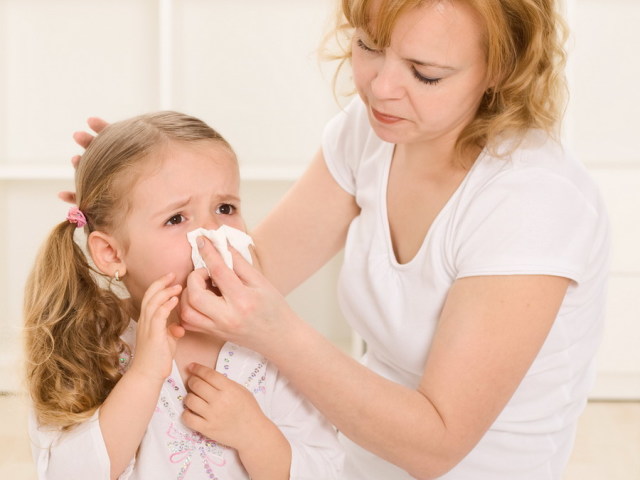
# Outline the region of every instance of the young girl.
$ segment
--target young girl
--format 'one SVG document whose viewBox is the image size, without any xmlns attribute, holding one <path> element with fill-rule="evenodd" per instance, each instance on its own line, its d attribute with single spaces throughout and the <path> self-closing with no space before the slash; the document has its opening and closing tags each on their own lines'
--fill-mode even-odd
<svg viewBox="0 0 640 480">
<path fill-rule="evenodd" d="M 343 458 L 332 427 L 279 376 L 275 368 L 258 354 L 210 335 L 183 331 L 175 308 L 187 277 L 193 267 L 187 233 L 198 228 L 215 229 L 223 225 L 244 231 L 240 210 L 238 165 L 231 147 L 219 134 L 197 119 L 172 111 L 141 116 L 108 126 L 88 148 L 76 173 L 76 205 L 48 237 L 27 284 L 25 303 L 27 376 L 33 407 L 30 432 L 39 479 L 239 479 L 336 478 Z M 75 229 L 83 227 L 92 265 L 74 239 Z M 111 287 L 122 284 L 130 296 L 117 295 Z"/>
</svg>

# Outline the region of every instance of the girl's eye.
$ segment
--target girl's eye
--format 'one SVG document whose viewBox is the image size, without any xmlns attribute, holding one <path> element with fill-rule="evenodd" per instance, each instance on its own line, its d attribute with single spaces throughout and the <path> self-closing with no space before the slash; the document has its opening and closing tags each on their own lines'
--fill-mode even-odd
<svg viewBox="0 0 640 480">
<path fill-rule="evenodd" d="M 434 78 L 426 77 L 420 74 L 415 68 L 416 67 L 412 67 L 412 71 L 415 78 L 419 81 L 426 84 L 431 85 L 435 85 L 439 83 L 441 79 L 442 78 Z"/>
<path fill-rule="evenodd" d="M 378 51 L 374 49 L 365 44 L 362 39 L 358 39 L 356 43 L 357 43 L 358 47 L 367 52 L 371 52 L 374 53 Z"/>
<path fill-rule="evenodd" d="M 184 216 L 180 214 L 177 214 L 173 216 L 164 224 L 167 225 L 176 225 L 181 223 L 186 220 Z"/>
<path fill-rule="evenodd" d="M 217 214 L 226 215 L 231 215 L 236 212 L 236 207 L 230 204 L 221 204 L 216 208 L 216 212 Z"/>
</svg>

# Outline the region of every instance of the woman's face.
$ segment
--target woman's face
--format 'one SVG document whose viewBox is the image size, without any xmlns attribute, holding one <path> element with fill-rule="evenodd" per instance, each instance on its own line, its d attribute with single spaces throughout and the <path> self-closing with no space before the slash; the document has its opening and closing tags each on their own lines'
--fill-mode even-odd
<svg viewBox="0 0 640 480">
<path fill-rule="evenodd" d="M 454 0 L 437 0 L 408 11 L 400 16 L 392 32 L 389 46 L 383 50 L 375 50 L 371 41 L 362 29 L 356 29 L 353 41 L 352 67 L 355 84 L 359 94 L 367 106 L 371 125 L 381 139 L 395 144 L 430 143 L 444 141 L 454 144 L 463 128 L 472 121 L 482 98 L 488 86 L 486 61 L 483 46 L 483 28 L 477 15 L 468 5 Z"/>
</svg>

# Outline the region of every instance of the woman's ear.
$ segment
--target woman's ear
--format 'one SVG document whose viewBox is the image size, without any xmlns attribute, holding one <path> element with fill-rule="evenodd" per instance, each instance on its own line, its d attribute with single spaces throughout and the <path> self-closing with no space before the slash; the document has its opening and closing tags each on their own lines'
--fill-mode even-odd
<svg viewBox="0 0 640 480">
<path fill-rule="evenodd" d="M 116 277 L 116 272 L 119 277 L 123 277 L 126 273 L 126 265 L 121 256 L 121 252 L 120 243 L 112 236 L 100 231 L 95 231 L 90 233 L 88 240 L 88 249 L 94 263 L 100 272 L 110 277 Z"/>
</svg>

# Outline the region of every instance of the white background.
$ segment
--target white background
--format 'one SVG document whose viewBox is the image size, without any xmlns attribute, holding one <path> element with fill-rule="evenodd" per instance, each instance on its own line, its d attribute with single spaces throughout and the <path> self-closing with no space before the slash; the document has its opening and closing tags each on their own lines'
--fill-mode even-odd
<svg viewBox="0 0 640 480">
<path fill-rule="evenodd" d="M 255 226 L 300 173 L 318 147 L 323 125 L 338 109 L 331 87 L 332 68 L 317 61 L 316 49 L 333 14 L 334 0 L 8 0 L 0 0 L 0 219 L 0 391 L 19 390 L 20 332 L 23 286 L 37 250 L 47 232 L 64 217 L 69 206 L 55 198 L 58 191 L 72 188 L 70 156 L 80 152 L 71 139 L 72 131 L 83 129 L 86 117 L 95 114 L 114 121 L 148 111 L 170 108 L 199 116 L 220 131 L 238 151 L 242 170 L 243 207 L 249 227 Z M 640 75 L 640 2 L 636 0 L 568 0 L 565 10 L 573 33 L 569 44 L 571 100 L 564 128 L 565 140 L 593 174 L 608 204 L 614 231 L 614 248 L 605 339 L 599 357 L 599 374 L 594 398 L 640 399 L 640 155 L 636 140 L 640 135 L 638 79 Z M 351 335 L 337 309 L 334 292 L 338 258 L 289 297 L 300 314 L 339 346 L 350 349 Z"/>
</svg>

